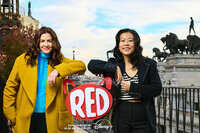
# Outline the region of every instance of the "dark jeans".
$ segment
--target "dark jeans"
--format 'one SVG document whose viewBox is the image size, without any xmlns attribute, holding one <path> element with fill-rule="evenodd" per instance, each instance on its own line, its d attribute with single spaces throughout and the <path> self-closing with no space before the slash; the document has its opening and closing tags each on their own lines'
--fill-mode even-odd
<svg viewBox="0 0 200 133">
<path fill-rule="evenodd" d="M 149 125 L 148 124 L 147 119 L 146 117 L 144 108 L 141 103 L 137 102 L 128 102 L 124 101 L 126 102 L 119 102 L 119 111 L 118 126 L 118 132 L 121 133 L 151 133 L 151 129 Z"/>
<path fill-rule="evenodd" d="M 46 113 L 33 113 L 31 119 L 30 129 L 30 133 L 47 133 L 46 121 L 45 114 Z"/>
</svg>

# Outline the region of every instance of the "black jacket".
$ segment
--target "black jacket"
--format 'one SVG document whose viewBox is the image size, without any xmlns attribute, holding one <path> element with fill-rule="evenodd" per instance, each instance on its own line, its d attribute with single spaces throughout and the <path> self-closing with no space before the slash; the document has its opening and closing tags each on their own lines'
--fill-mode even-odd
<svg viewBox="0 0 200 133">
<path fill-rule="evenodd" d="M 154 98 L 159 95 L 160 95 L 162 88 L 161 82 L 160 79 L 157 68 L 157 64 L 154 60 L 147 58 L 145 58 L 144 62 L 139 64 L 138 67 L 138 74 L 139 82 L 138 84 L 131 82 L 131 84 L 129 94 L 133 96 L 136 95 L 142 100 L 142 102 L 149 124 L 152 128 L 152 133 L 156 133 L 156 115 L 155 111 Z M 125 70 L 125 65 L 123 61 L 117 61 L 113 58 L 109 58 L 108 62 L 100 60 L 91 60 L 88 65 L 88 69 L 94 74 L 103 74 L 104 76 L 108 76 L 112 77 L 113 81 L 115 76 L 116 66 L 120 67 L 122 74 Z M 120 92 L 120 88 L 121 87 L 116 87 L 112 90 L 115 92 L 114 98 L 114 102 L 117 103 L 117 100 Z M 113 84 L 114 87 L 117 84 Z M 114 107 L 114 111 L 117 110 Z M 119 89 L 115 89 L 118 88 L 119 88 Z"/>
</svg>

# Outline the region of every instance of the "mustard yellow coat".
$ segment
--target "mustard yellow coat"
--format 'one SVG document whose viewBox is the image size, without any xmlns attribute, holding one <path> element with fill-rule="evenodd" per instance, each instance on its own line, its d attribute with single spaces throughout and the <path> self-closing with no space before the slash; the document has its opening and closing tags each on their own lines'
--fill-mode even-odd
<svg viewBox="0 0 200 133">
<path fill-rule="evenodd" d="M 15 124 L 12 129 L 14 133 L 29 133 L 30 122 L 32 114 L 33 113 L 36 101 L 37 89 L 37 64 L 33 67 L 26 65 L 25 54 L 23 54 L 17 58 L 14 65 L 6 84 L 4 89 L 3 100 L 3 107 L 4 113 L 8 120 L 11 120 Z M 62 63 L 54 67 L 48 65 L 47 76 L 55 69 L 59 72 L 60 76 L 56 78 L 56 82 L 55 86 L 51 86 L 47 84 L 46 89 L 46 103 L 45 112 L 47 128 L 47 133 L 51 133 L 74 132 L 68 129 L 68 124 L 73 124 L 73 118 L 68 112 L 66 106 L 66 95 L 63 93 L 62 84 L 63 81 L 68 75 L 77 73 L 78 74 L 82 74 L 85 72 L 86 68 L 85 64 L 81 61 L 68 59 L 63 56 Z"/>
</svg>

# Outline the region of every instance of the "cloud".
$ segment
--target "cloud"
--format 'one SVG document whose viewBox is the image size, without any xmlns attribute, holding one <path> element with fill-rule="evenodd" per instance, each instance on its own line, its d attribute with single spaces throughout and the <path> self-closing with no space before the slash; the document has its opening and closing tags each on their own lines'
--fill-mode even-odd
<svg viewBox="0 0 200 133">
<path fill-rule="evenodd" d="M 25 0 L 19 0 L 20 5 L 21 4 L 24 3 Z"/>
<path fill-rule="evenodd" d="M 165 0 L 161 1 L 149 0 L 122 0 L 94 0 L 78 0 L 74 1 L 68 0 L 63 1 L 61 0 L 52 1 L 54 0 L 38 2 L 40 0 L 35 0 L 31 2 L 33 3 L 32 11 L 33 17 L 40 21 L 41 25 L 49 26 L 53 28 L 57 33 L 62 46 L 62 52 L 68 57 L 72 58 L 73 46 L 76 52 L 76 58 L 85 61 L 86 63 L 93 58 L 97 58 L 106 60 L 106 52 L 114 47 L 115 43 L 115 35 L 120 28 L 133 28 L 138 31 L 141 37 L 144 55 L 151 58 L 153 56 L 152 47 L 158 47 L 161 51 L 163 46 L 160 38 L 171 32 L 176 33 L 180 39 L 185 39 L 188 34 L 188 28 L 191 15 L 194 19 L 197 36 L 200 30 L 199 21 L 199 9 L 200 1 L 196 0 Z"/>
</svg>

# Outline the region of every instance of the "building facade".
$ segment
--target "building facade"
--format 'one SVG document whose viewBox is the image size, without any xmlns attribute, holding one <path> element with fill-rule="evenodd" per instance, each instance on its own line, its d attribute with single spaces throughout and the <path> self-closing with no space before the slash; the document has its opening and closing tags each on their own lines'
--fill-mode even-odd
<svg viewBox="0 0 200 133">
<path fill-rule="evenodd" d="M 199 82 L 200 76 L 200 54 L 174 54 L 167 57 L 165 62 L 158 62 L 158 69 L 160 76 L 162 82 L 163 88 L 161 95 L 156 99 L 157 120 L 158 128 L 158 133 L 200 133 L 200 127 L 199 125 L 200 121 L 200 86 Z"/>
<path fill-rule="evenodd" d="M 20 14 L 20 20 L 22 25 L 24 26 L 28 26 L 28 28 L 31 24 L 32 25 L 34 30 L 38 30 L 39 28 L 39 20 L 37 20 L 32 16 L 31 9 L 31 4 L 29 1 L 28 8 L 28 15 L 22 14 Z"/>
</svg>

